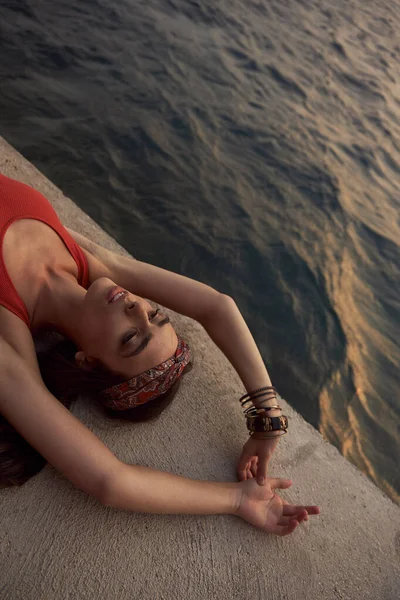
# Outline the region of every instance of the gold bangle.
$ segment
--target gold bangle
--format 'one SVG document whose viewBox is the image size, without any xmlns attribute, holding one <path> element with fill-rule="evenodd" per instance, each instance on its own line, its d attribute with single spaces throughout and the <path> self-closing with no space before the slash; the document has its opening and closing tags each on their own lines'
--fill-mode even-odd
<svg viewBox="0 0 400 600">
<path fill-rule="evenodd" d="M 267 414 L 270 410 L 260 409 L 258 410 L 254 408 L 252 410 L 244 411 L 244 414 L 245 418 L 253 418 L 251 419 L 259 418 L 263 418 L 269 415 Z M 282 408 L 276 405 L 271 407 L 271 410 L 280 410 L 282 413 Z"/>
<path fill-rule="evenodd" d="M 263 416 L 263 413 L 264 412 L 266 412 L 270 410 L 277 409 L 282 410 L 280 406 L 276 405 L 269 407 L 260 407 L 254 410 L 258 411 L 257 410 L 263 411 L 263 412 L 257 412 L 251 411 L 245 412 L 246 417 L 249 418 L 254 419 L 258 417 Z"/>
<path fill-rule="evenodd" d="M 260 432 L 249 432 L 250 437 L 257 439 L 262 439 L 277 438 L 282 437 L 287 434 L 287 430 L 280 430 L 281 433 L 278 435 L 271 435 L 266 433 Z"/>
</svg>

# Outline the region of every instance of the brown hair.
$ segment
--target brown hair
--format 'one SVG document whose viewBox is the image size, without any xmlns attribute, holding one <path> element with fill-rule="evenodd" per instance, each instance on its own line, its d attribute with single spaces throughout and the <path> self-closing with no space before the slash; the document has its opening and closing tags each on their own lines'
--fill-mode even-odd
<svg viewBox="0 0 400 600">
<path fill-rule="evenodd" d="M 115 411 L 101 405 L 101 397 L 98 393 L 114 384 L 121 383 L 124 379 L 100 367 L 90 371 L 78 367 L 74 359 L 77 349 L 71 341 L 62 338 L 50 351 L 38 352 L 38 361 L 43 380 L 50 392 L 65 406 L 70 409 L 73 401 L 80 394 L 94 399 L 101 408 L 104 414 L 110 418 L 137 422 L 157 419 L 172 401 L 180 386 L 181 379 L 177 380 L 166 393 L 138 407 L 122 411 Z M 4 417 L 0 414 L 0 486 L 9 487 L 22 484 L 43 469 L 47 462 L 8 422 Z M 182 375 L 191 370 L 193 363 L 189 363 L 185 368 Z"/>
</svg>

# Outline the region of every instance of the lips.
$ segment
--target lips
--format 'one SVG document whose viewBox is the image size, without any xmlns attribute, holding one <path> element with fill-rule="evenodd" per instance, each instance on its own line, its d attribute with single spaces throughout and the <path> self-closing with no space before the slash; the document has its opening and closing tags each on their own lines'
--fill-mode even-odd
<svg viewBox="0 0 400 600">
<path fill-rule="evenodd" d="M 126 295 L 127 291 L 122 288 L 118 286 L 113 286 L 113 287 L 108 293 L 106 297 L 107 303 L 110 303 L 114 301 L 114 302 Z M 118 298 L 115 297 L 121 294 Z"/>
</svg>

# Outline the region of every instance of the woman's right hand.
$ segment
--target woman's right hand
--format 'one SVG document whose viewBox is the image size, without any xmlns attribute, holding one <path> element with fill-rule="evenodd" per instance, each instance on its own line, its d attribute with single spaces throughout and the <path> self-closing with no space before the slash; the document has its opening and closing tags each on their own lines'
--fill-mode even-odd
<svg viewBox="0 0 400 600">
<path fill-rule="evenodd" d="M 241 494 L 236 515 L 253 525 L 267 532 L 282 536 L 292 533 L 301 522 L 308 519 L 308 515 L 315 515 L 319 514 L 320 510 L 318 506 L 303 506 L 291 505 L 275 493 L 276 489 L 288 489 L 292 484 L 291 480 L 278 479 L 267 477 L 265 481 L 264 485 L 259 485 L 255 478 L 244 481 L 239 484 L 241 488 Z"/>
</svg>

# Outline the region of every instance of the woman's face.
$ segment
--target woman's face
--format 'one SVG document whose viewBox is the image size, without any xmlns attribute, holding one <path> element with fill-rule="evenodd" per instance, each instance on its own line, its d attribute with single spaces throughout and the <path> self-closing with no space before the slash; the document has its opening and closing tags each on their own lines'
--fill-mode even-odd
<svg viewBox="0 0 400 600">
<path fill-rule="evenodd" d="M 145 300 L 119 287 L 110 279 L 103 277 L 94 281 L 87 291 L 84 299 L 79 341 L 81 350 L 89 362 L 93 359 L 98 360 L 111 371 L 124 377 L 130 378 L 159 364 L 174 355 L 178 342 L 177 336 L 166 314 L 159 309 L 155 309 Z"/>
</svg>

